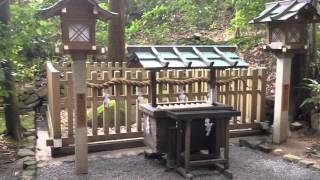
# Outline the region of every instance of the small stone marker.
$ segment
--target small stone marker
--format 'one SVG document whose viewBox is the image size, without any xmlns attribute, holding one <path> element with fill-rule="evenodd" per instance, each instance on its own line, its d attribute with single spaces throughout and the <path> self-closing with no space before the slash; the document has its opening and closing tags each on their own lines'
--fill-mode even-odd
<svg viewBox="0 0 320 180">
<path fill-rule="evenodd" d="M 297 163 L 303 159 L 299 157 L 291 154 L 287 154 L 283 156 L 283 159 L 287 161 Z"/>
<path fill-rule="evenodd" d="M 303 128 L 303 124 L 299 122 L 296 121 L 296 122 L 291 123 L 290 125 L 290 129 L 293 131 L 295 131 Z"/>
<path fill-rule="evenodd" d="M 316 164 L 315 164 L 311 166 L 311 168 L 317 171 L 320 171 L 320 165 Z"/>
<path fill-rule="evenodd" d="M 309 167 L 313 165 L 314 163 L 310 161 L 306 160 L 302 160 L 298 162 L 299 164 L 305 167 Z"/>
<path fill-rule="evenodd" d="M 281 149 L 275 149 L 273 152 L 273 154 L 278 155 L 283 155 L 285 152 Z"/>
<path fill-rule="evenodd" d="M 257 150 L 258 148 L 261 152 L 262 151 L 266 153 L 270 153 L 274 148 L 270 145 L 266 143 L 262 143 L 264 144 L 260 144 L 257 146 Z"/>
</svg>

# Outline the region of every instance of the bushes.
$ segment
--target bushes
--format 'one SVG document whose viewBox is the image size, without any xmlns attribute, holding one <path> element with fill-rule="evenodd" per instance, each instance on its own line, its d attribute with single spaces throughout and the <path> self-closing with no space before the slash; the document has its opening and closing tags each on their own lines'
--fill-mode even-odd
<svg viewBox="0 0 320 180">
<path fill-rule="evenodd" d="M 110 102 L 109 100 L 109 122 L 110 127 L 114 127 L 114 114 L 115 100 L 111 100 Z M 100 105 L 97 109 L 98 122 L 98 126 L 101 127 L 103 126 L 103 119 L 104 105 Z M 121 118 L 120 125 L 124 125 L 125 123 L 125 103 L 122 101 L 120 101 L 120 116 Z M 91 126 L 92 124 L 92 111 L 91 111 L 87 113 L 88 125 Z"/>
</svg>

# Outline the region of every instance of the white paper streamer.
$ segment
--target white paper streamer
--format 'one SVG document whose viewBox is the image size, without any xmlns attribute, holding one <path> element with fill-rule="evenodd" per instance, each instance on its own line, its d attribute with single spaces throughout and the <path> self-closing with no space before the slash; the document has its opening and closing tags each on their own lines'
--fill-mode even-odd
<svg viewBox="0 0 320 180">
<path fill-rule="evenodd" d="M 206 132 L 206 136 L 210 136 L 212 125 L 213 127 L 213 123 L 210 122 L 212 121 L 208 118 L 206 118 L 205 120 L 205 124 L 206 130 L 205 128 Z"/>
<path fill-rule="evenodd" d="M 179 102 L 186 102 L 186 96 L 184 91 L 183 86 L 179 86 Z"/>
<path fill-rule="evenodd" d="M 104 101 L 104 106 L 105 108 L 109 108 L 109 100 L 110 102 L 109 95 L 109 91 L 106 87 L 106 89 L 104 89 L 103 93 L 104 99 L 103 103 Z"/>
</svg>

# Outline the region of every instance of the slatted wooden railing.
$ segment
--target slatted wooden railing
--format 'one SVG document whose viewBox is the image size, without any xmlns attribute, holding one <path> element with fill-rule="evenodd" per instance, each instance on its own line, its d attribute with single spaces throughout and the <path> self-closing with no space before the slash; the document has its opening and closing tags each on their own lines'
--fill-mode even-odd
<svg viewBox="0 0 320 180">
<path fill-rule="evenodd" d="M 103 108 L 102 104 L 104 99 L 102 90 L 97 90 L 88 88 L 87 93 L 87 105 L 93 120 L 88 125 L 88 138 L 89 142 L 137 138 L 143 136 L 142 127 L 141 114 L 138 108 L 139 105 L 138 96 L 139 91 L 143 92 L 144 103 L 148 103 L 148 87 L 140 88 L 127 85 L 118 85 L 109 88 L 111 104 L 113 104 L 113 113 L 105 110 L 101 118 L 99 118 L 98 107 Z M 250 129 L 254 129 L 259 127 L 259 122 L 264 120 L 265 88 L 265 68 L 250 68 L 246 70 L 235 69 L 221 70 L 217 71 L 217 80 L 226 80 L 235 77 L 240 77 L 244 80 L 237 80 L 218 86 L 218 101 L 232 106 L 242 112 L 242 116 L 237 118 L 232 119 L 231 130 Z M 50 63 L 47 63 L 48 83 L 48 95 L 49 101 L 48 106 L 49 124 L 51 131 L 51 138 L 58 139 L 62 139 L 63 147 L 73 143 L 74 128 L 72 78 L 71 65 L 66 63 L 54 66 Z M 87 82 L 98 83 L 102 83 L 114 79 L 122 79 L 142 81 L 148 79 L 148 72 L 140 69 L 127 69 L 125 63 L 121 64 L 117 63 L 113 66 L 109 63 L 87 63 Z M 185 79 L 197 77 L 207 77 L 209 73 L 205 70 L 166 70 L 157 74 L 158 78 L 173 79 Z M 207 100 L 207 83 L 193 83 L 185 86 L 186 93 L 188 101 L 197 100 Z M 157 90 L 158 98 L 158 102 L 178 101 L 179 91 L 176 85 L 159 84 Z M 53 141 L 47 141 L 50 146 Z M 114 123 L 110 120 L 114 118 Z"/>
</svg>

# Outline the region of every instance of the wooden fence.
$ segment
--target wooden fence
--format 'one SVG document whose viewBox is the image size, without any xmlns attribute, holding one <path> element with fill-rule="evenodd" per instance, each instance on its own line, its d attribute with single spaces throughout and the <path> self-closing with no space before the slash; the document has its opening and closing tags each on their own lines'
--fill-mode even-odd
<svg viewBox="0 0 320 180">
<path fill-rule="evenodd" d="M 93 142 L 139 138 L 143 137 L 141 115 L 141 113 L 138 108 L 139 102 L 137 99 L 139 95 L 143 97 L 146 104 L 149 101 L 148 96 L 149 91 L 148 87 L 140 88 L 127 85 L 118 85 L 109 88 L 110 96 L 110 106 L 108 110 L 105 110 L 102 104 L 104 99 L 102 90 L 87 89 L 88 125 L 88 142 Z M 230 69 L 217 71 L 217 80 L 226 80 L 235 77 L 240 77 L 244 80 L 235 80 L 218 86 L 218 100 L 219 102 L 231 105 L 242 113 L 241 117 L 233 118 L 230 127 L 231 131 L 248 130 L 253 130 L 259 128 L 259 122 L 264 121 L 266 77 L 264 68 L 250 68 L 248 69 Z M 48 87 L 48 119 L 50 135 L 51 139 L 47 141 L 48 145 L 54 146 L 54 139 L 62 139 L 62 146 L 67 146 L 74 143 L 74 124 L 73 103 L 72 78 L 71 65 L 66 63 L 54 65 L 48 61 L 47 65 Z M 114 79 L 121 79 L 142 81 L 148 79 L 149 72 L 139 69 L 127 69 L 125 63 L 121 64 L 117 63 L 113 67 L 111 63 L 87 63 L 87 82 L 100 83 Z M 175 79 L 186 79 L 194 77 L 208 77 L 208 70 L 167 70 L 161 71 L 157 74 L 158 78 Z M 197 100 L 207 100 L 207 83 L 199 83 L 189 84 L 184 87 L 188 101 Z M 179 92 L 178 87 L 173 85 L 159 84 L 157 90 L 158 102 L 178 101 Z"/>
</svg>

